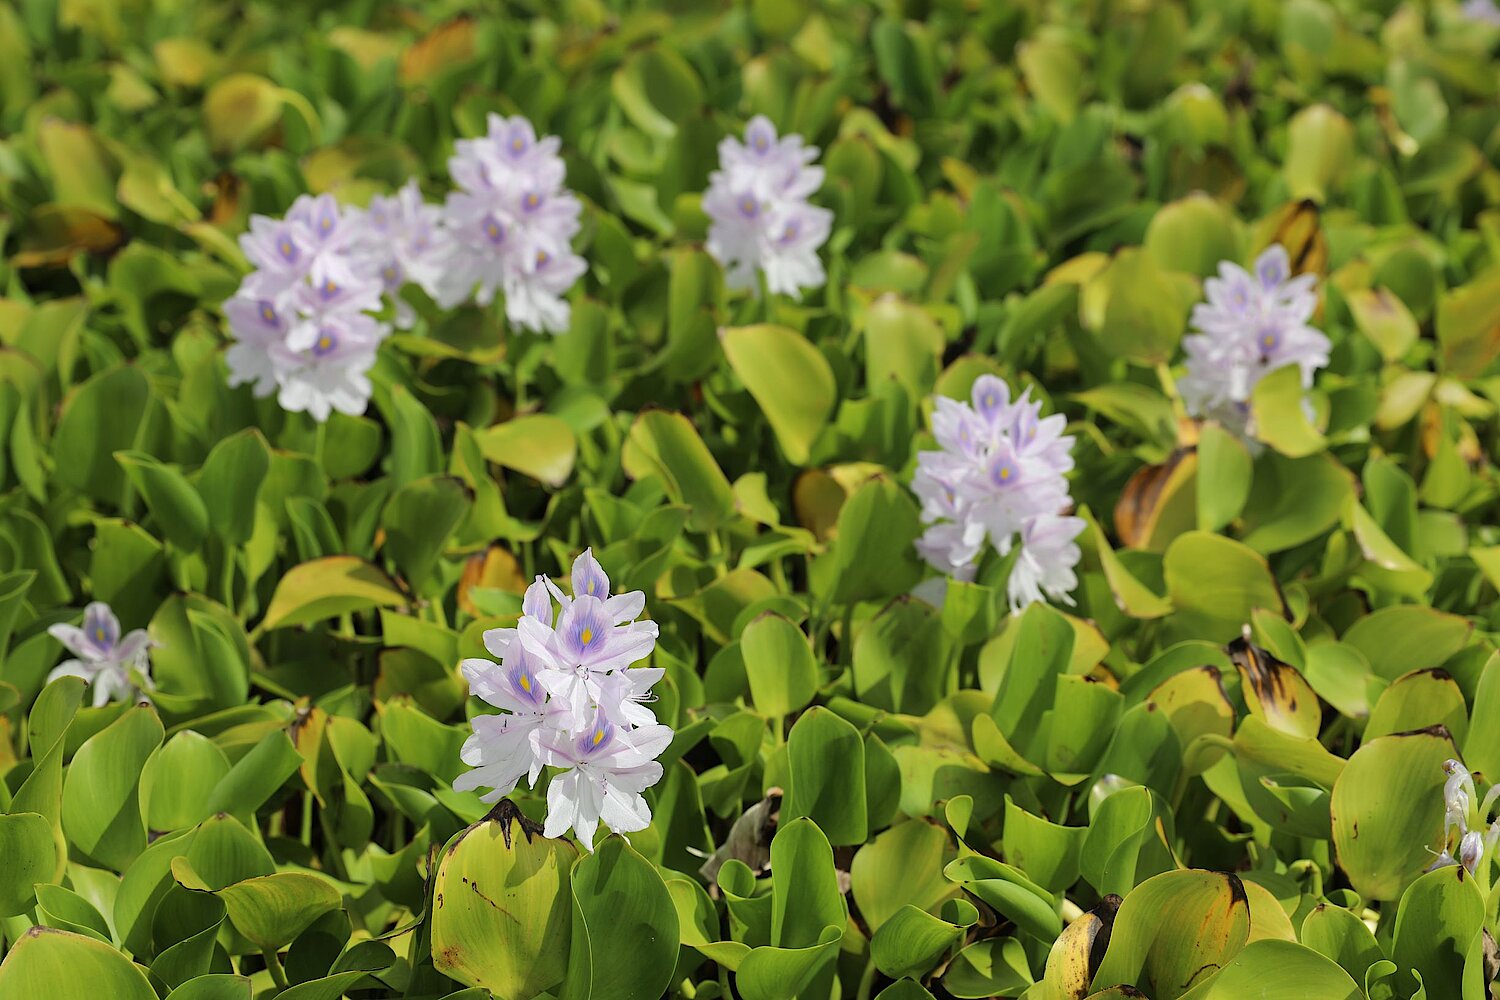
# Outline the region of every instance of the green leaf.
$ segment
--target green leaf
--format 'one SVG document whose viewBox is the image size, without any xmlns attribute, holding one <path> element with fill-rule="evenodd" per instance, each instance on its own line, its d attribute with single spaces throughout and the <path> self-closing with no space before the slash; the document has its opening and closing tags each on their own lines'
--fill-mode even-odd
<svg viewBox="0 0 1500 1000">
<path fill-rule="evenodd" d="M 908 492 L 895 482 L 878 475 L 866 482 L 848 498 L 839 512 L 831 551 L 824 558 L 832 583 L 831 600 L 837 604 L 868 600 L 883 600 L 908 592 L 920 577 L 922 570 L 912 545 L 921 532 L 918 511 Z"/>
<path fill-rule="evenodd" d="M 804 817 L 779 826 L 771 845 L 771 866 L 774 873 L 770 937 L 772 947 L 801 948 L 815 946 L 823 941 L 828 927 L 844 929 L 846 912 L 828 840 L 811 820 Z"/>
<path fill-rule="evenodd" d="M 1362 289 L 1345 294 L 1345 301 L 1359 331 L 1367 337 L 1387 362 L 1399 361 L 1416 342 L 1420 333 L 1417 322 L 1402 300 L 1385 287 Z"/>
<path fill-rule="evenodd" d="M 1367 971 L 1375 962 L 1383 960 L 1384 953 L 1370 929 L 1360 919 L 1347 909 L 1328 903 L 1320 903 L 1304 918 L 1300 935 L 1302 943 L 1335 962 L 1357 982 L 1364 982 Z"/>
<path fill-rule="evenodd" d="M 66 401 L 52 441 L 52 450 L 57 481 L 98 501 L 118 505 L 125 485 L 124 470 L 114 457 L 115 452 L 132 449 L 148 403 L 150 388 L 145 374 L 133 365 L 122 365 L 96 375 L 77 388 Z"/>
<path fill-rule="evenodd" d="M 255 524 L 255 510 L 261 487 L 270 468 L 270 456 L 267 444 L 256 428 L 247 429 L 218 441 L 209 453 L 198 474 L 196 485 L 209 514 L 211 528 L 230 545 L 244 545 L 251 537 Z"/>
<path fill-rule="evenodd" d="M 1469 995 L 1469 981 L 1474 970 L 1466 973 L 1466 964 L 1472 966 L 1471 953 L 1480 953 L 1480 937 L 1484 928 L 1486 908 L 1485 896 L 1479 883 L 1460 866 L 1449 865 L 1424 874 L 1410 885 L 1402 895 L 1397 911 L 1391 956 L 1399 968 L 1399 976 L 1409 981 L 1412 974 L 1418 975 L 1428 997 L 1457 997 Z"/>
<path fill-rule="evenodd" d="M 808 340 L 793 330 L 771 324 L 723 329 L 719 337 L 728 362 L 763 411 L 788 461 L 800 467 L 808 462 L 813 445 L 833 411 L 837 398 L 837 386 L 827 359 Z"/>
<path fill-rule="evenodd" d="M 1144 248 L 1161 268 L 1189 273 L 1204 279 L 1215 276 L 1221 262 L 1240 259 L 1241 253 L 1236 219 L 1223 203 L 1201 192 L 1195 192 L 1186 198 L 1163 205 L 1151 219 L 1145 233 Z"/>
<path fill-rule="evenodd" d="M 169 994 L 167 1000 L 252 1000 L 252 983 L 249 977 L 224 974 L 210 974 L 197 977 L 181 984 Z"/>
<path fill-rule="evenodd" d="M 958 888 L 943 875 L 944 866 L 956 855 L 947 835 L 939 826 L 920 820 L 908 820 L 883 831 L 856 853 L 850 867 L 851 891 L 861 914 L 870 928 L 875 931 L 907 904 L 935 914 L 945 901 L 958 896 Z"/>
<path fill-rule="evenodd" d="M 1241 543 L 1202 531 L 1193 531 L 1178 537 L 1165 552 L 1163 567 L 1168 590 L 1176 610 L 1172 618 L 1188 636 L 1223 642 L 1235 637 L 1257 607 L 1281 613 L 1283 604 L 1279 588 L 1264 559 Z"/>
<path fill-rule="evenodd" d="M 947 664 L 949 644 L 944 629 L 944 617 L 961 599 L 960 594 L 971 592 L 958 582 L 950 581 L 942 614 L 923 602 L 899 596 L 856 632 L 853 643 L 851 678 L 862 703 L 887 710 L 918 714 L 931 710 L 957 680 L 939 665 Z M 971 586 L 973 591 L 986 590 L 980 599 L 995 596 L 989 590 Z"/>
<path fill-rule="evenodd" d="M 1477 377 L 1487 369 L 1500 351 L 1500 267 L 1492 267 L 1468 283 L 1443 294 L 1438 303 L 1436 331 L 1444 368 L 1450 374 L 1464 379 Z"/>
<path fill-rule="evenodd" d="M 1198 449 L 1198 474 L 1196 478 L 1197 524 L 1204 531 L 1217 532 L 1239 517 L 1249 499 L 1252 481 L 1252 462 L 1250 454 L 1240 439 L 1216 424 L 1205 424 L 1200 430 Z"/>
<path fill-rule="evenodd" d="M 121 872 L 146 847 L 146 829 L 141 815 L 138 792 L 143 767 L 162 742 L 163 727 L 153 708 L 136 705 L 82 745 L 68 768 L 62 801 L 62 823 L 69 842 L 85 855 Z"/>
<path fill-rule="evenodd" d="M 1063 930 L 1057 911 L 1057 900 L 1013 866 L 976 855 L 957 858 L 945 868 L 944 874 L 1006 918 L 1016 923 L 1019 929 L 1042 941 L 1054 940 Z"/>
<path fill-rule="evenodd" d="M 191 827 L 212 815 L 212 799 L 215 788 L 229 774 L 230 765 L 223 751 L 209 739 L 194 731 L 186 730 L 175 735 L 150 755 L 141 772 L 139 789 L 142 817 L 148 830 L 167 831 Z"/>
<path fill-rule="evenodd" d="M 186 550 L 197 549 L 208 532 L 209 513 L 202 499 L 178 469 L 161 463 L 148 454 L 134 451 L 124 451 L 115 454 L 132 486 L 142 495 L 153 516 L 156 529 L 175 545 Z"/>
<path fill-rule="evenodd" d="M 1459 616 L 1416 605 L 1394 605 L 1376 611 L 1359 619 L 1344 632 L 1343 641 L 1363 653 L 1375 675 L 1391 681 L 1410 671 L 1438 666 L 1467 645 L 1473 625 Z"/>
<path fill-rule="evenodd" d="M 229 919 L 237 931 L 260 948 L 279 950 L 291 942 L 318 918 L 342 906 L 342 896 L 333 882 L 321 875 L 299 872 L 278 872 L 236 882 L 214 892 L 224 902 Z M 207 887 L 197 876 L 185 858 L 174 859 L 171 867 L 174 877 L 187 888 L 207 891 Z"/>
<path fill-rule="evenodd" d="M 1443 763 L 1457 753 L 1447 732 L 1439 728 L 1376 738 L 1363 744 L 1350 758 L 1334 786 L 1331 806 L 1333 841 L 1339 863 L 1356 891 L 1369 900 L 1395 900 L 1431 861 L 1442 833 L 1443 807 Z"/>
<path fill-rule="evenodd" d="M 560 1000 L 656 1000 L 666 990 L 676 966 L 679 934 L 676 908 L 659 872 L 621 837 L 609 836 L 594 853 L 585 854 L 573 867 L 571 886 L 573 908 L 571 948 L 567 956 L 567 973 L 559 994 Z"/>
<path fill-rule="evenodd" d="M 1119 251 L 1104 276 L 1107 299 L 1099 335 L 1103 348 L 1110 353 L 1147 366 L 1169 361 L 1185 329 L 1189 303 L 1180 289 L 1147 251 L 1131 248 Z"/>
<path fill-rule="evenodd" d="M 1331 1000 L 1363 1000 L 1364 994 L 1346 972 L 1334 963 L 1311 949 L 1289 941 L 1261 940 L 1250 943 L 1223 969 L 1185 995 L 1185 1000 L 1236 1000 L 1250 995 L 1265 1000 L 1299 1000 L 1314 996 Z"/>
<path fill-rule="evenodd" d="M 570 871 L 578 852 L 569 842 L 538 837 L 510 808 L 502 806 L 495 816 L 460 831 L 446 845 L 435 875 L 432 910 L 432 957 L 438 971 L 465 984 L 485 988 L 501 996 L 530 997 L 557 986 L 568 967 L 571 926 Z"/>
<path fill-rule="evenodd" d="M 733 492 L 729 482 L 690 421 L 681 414 L 658 410 L 648 410 L 638 415 L 631 427 L 621 457 L 622 466 L 631 479 L 659 476 L 672 500 L 690 508 L 689 526 L 698 531 L 712 531 L 729 516 L 734 506 Z"/>
<path fill-rule="evenodd" d="M 1451 675 L 1439 668 L 1408 673 L 1394 681 L 1380 697 L 1370 715 L 1362 739 L 1368 741 L 1378 737 L 1441 725 L 1450 733 L 1456 744 L 1462 744 L 1469 730 L 1468 708 L 1462 691 Z"/>
<path fill-rule="evenodd" d="M 1086 827 L 1063 826 L 1027 812 L 1006 796 L 1003 832 L 1004 856 L 1030 879 L 1051 892 L 1062 892 L 1078 880 L 1081 849 L 1088 831 Z"/>
<path fill-rule="evenodd" d="M 34 812 L 14 812 L 8 815 L 0 814 L 0 856 L 6 859 L 4 870 L 0 872 L 0 917 L 11 917 L 23 913 L 30 908 L 35 898 L 34 885 L 52 880 L 56 869 L 57 853 L 51 823 L 46 817 Z"/>
<path fill-rule="evenodd" d="M 789 784 L 782 807 L 783 821 L 805 816 L 813 820 L 833 845 L 862 845 L 868 837 L 863 740 L 858 730 L 826 708 L 815 706 L 799 718 L 787 737 Z"/>
<path fill-rule="evenodd" d="M 142 972 L 114 947 L 86 936 L 43 927 L 31 927 L 15 942 L 0 967 L 0 995 L 8 997 L 45 997 L 57 1000 L 88 1000 L 92 997 L 108 997 L 112 1000 L 157 1000 L 157 995 Z"/>
<path fill-rule="evenodd" d="M 473 497 L 465 483 L 456 477 L 434 476 L 417 479 L 403 485 L 390 498 L 382 512 L 382 526 L 385 532 L 385 550 L 400 570 L 404 578 L 417 590 L 426 590 L 449 541 L 472 507 Z"/>
<path fill-rule="evenodd" d="M 572 428 L 560 418 L 547 414 L 529 414 L 475 432 L 475 436 L 485 459 L 516 471 L 554 488 L 561 487 L 572 474 L 577 455 L 578 443 Z"/>
<path fill-rule="evenodd" d="M 406 597 L 381 570 L 358 558 L 345 556 L 333 556 L 304 563 L 289 570 L 278 583 L 260 627 L 267 630 L 305 624 L 340 615 L 376 607 L 396 607 L 406 604 Z"/>
<path fill-rule="evenodd" d="M 1115 918 L 1108 949 L 1092 983 L 1095 989 L 1118 984 L 1138 986 L 1157 1000 L 1175 1000 L 1197 985 L 1204 976 L 1233 959 L 1246 944 L 1250 931 L 1249 907 L 1243 886 L 1236 875 L 1198 870 L 1171 871 L 1147 880 L 1126 895 Z"/>
<path fill-rule="evenodd" d="M 1315 104 L 1305 108 L 1292 117 L 1288 124 L 1287 149 L 1284 172 L 1290 198 L 1324 201 L 1354 158 L 1354 131 L 1349 121 L 1337 111 L 1325 104 Z"/>
<path fill-rule="evenodd" d="M 677 123 L 697 112 L 703 101 L 703 86 L 691 64 L 667 45 L 661 44 L 634 53 L 611 77 L 610 91 L 616 103 L 631 123 L 646 133 L 662 138 L 670 138 L 677 133 Z"/>
<path fill-rule="evenodd" d="M 784 717 L 802 708 L 812 700 L 818 685 L 818 668 L 807 638 L 797 626 L 781 615 L 767 612 L 746 625 L 740 639 L 740 649 L 753 702 L 760 713 L 773 718 Z"/>
<path fill-rule="evenodd" d="M 963 937 L 963 929 L 933 916 L 919 908 L 908 904 L 900 909 L 873 934 L 870 945 L 872 959 L 881 972 L 894 978 L 907 976 L 920 978 L 931 972 Z"/>
<path fill-rule="evenodd" d="M 942 330 L 927 312 L 915 305 L 892 296 L 884 296 L 866 308 L 864 320 L 864 336 L 866 360 L 866 384 L 873 389 L 881 383 L 893 379 L 901 383 L 913 398 L 925 397 L 932 391 L 946 343 Z"/>
<path fill-rule="evenodd" d="M 1322 451 L 1328 443 L 1311 422 L 1304 407 L 1305 392 L 1300 368 L 1296 363 L 1279 368 L 1260 379 L 1253 390 L 1251 407 L 1255 437 L 1290 458 L 1302 458 Z"/>
<path fill-rule="evenodd" d="M 257 143 L 280 120 L 283 107 L 282 91 L 268 79 L 249 73 L 235 73 L 222 78 L 209 89 L 203 100 L 203 123 L 211 148 L 218 154 L 238 152 Z"/>
</svg>

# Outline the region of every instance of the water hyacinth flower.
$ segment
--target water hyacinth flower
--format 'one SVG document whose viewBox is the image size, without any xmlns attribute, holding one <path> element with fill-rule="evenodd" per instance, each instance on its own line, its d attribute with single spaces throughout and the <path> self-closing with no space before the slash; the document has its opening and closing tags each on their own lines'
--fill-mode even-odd
<svg viewBox="0 0 1500 1000">
<path fill-rule="evenodd" d="M 728 288 L 758 291 L 757 273 L 763 274 L 769 291 L 799 298 L 803 290 L 821 287 L 826 276 L 817 252 L 830 234 L 833 216 L 829 210 L 810 204 L 807 199 L 822 186 L 824 170 L 813 164 L 820 151 L 795 134 L 779 138 L 773 124 L 764 116 L 755 116 L 747 126 L 744 142 L 728 136 L 719 145 L 720 167 L 710 175 L 710 185 L 701 202 L 711 221 L 706 248 L 724 269 Z"/>
<path fill-rule="evenodd" d="M 470 299 L 486 306 L 503 292 L 508 322 L 534 332 L 563 333 L 568 327 L 571 309 L 563 296 L 587 270 L 587 263 L 571 249 L 571 241 L 580 229 L 581 202 L 563 186 L 566 170 L 558 151 L 561 142 L 553 135 L 538 139 L 528 119 L 490 114 L 486 137 L 459 141 L 448 167 L 459 190 L 450 194 L 442 210 L 443 226 L 451 241 L 434 297 L 442 307 L 452 307 Z"/>
<path fill-rule="evenodd" d="M 1461 865 L 1473 875 L 1486 857 L 1493 857 L 1500 838 L 1500 820 L 1489 822 L 1489 811 L 1500 796 L 1500 785 L 1492 786 L 1476 810 L 1473 805 L 1477 797 L 1473 776 L 1459 760 L 1447 759 L 1442 766 L 1447 777 L 1443 786 L 1444 824 L 1441 850 L 1435 853 L 1435 861 L 1425 870 L 1432 871 L 1446 866 Z M 1486 832 L 1480 832 L 1487 822 L 1490 826 Z M 1454 831 L 1459 835 L 1454 845 Z"/>
<path fill-rule="evenodd" d="M 1461 8 L 1463 15 L 1470 20 L 1488 25 L 1500 27 L 1500 6 L 1493 0 L 1465 0 Z"/>
<path fill-rule="evenodd" d="M 915 546 L 924 559 L 941 574 L 962 580 L 972 580 L 986 543 L 1004 556 L 1020 545 L 1008 584 L 1008 599 L 1013 613 L 1046 596 L 1072 604 L 1070 593 L 1078 585 L 1074 569 L 1082 554 L 1074 541 L 1085 525 L 1081 519 L 1065 515 L 1072 503 L 1065 475 L 1073 468 L 1072 437 L 1063 435 L 1066 421 L 1060 413 L 1041 418 L 1041 403 L 1031 398 L 1029 389 L 1014 401 L 1004 380 L 987 374 L 974 381 L 970 404 L 939 396 L 932 416 L 932 430 L 941 450 L 920 452 L 913 484 L 927 528 Z"/>
<path fill-rule="evenodd" d="M 469 658 L 460 665 L 472 693 L 505 714 L 476 716 L 460 757 L 473 769 L 454 780 L 456 791 L 490 788 L 481 798 L 490 803 L 513 791 L 523 777 L 532 788 L 545 767 L 557 769 L 548 784 L 545 835 L 556 838 L 571 829 L 589 849 L 600 821 L 618 833 L 643 829 L 650 821 L 650 809 L 641 793 L 662 778 L 658 758 L 673 737 L 671 728 L 660 724 L 647 706 L 651 689 L 665 670 L 632 666 L 652 653 L 659 632 L 654 622 L 636 620 L 644 608 L 644 594 L 640 591 L 611 596 L 609 579 L 589 549 L 572 564 L 570 595 L 544 576 L 527 588 L 517 628 L 494 629 L 483 634 L 487 650 L 497 659 Z"/>
<path fill-rule="evenodd" d="M 120 622 L 109 606 L 102 602 L 93 602 L 86 607 L 82 625 L 54 624 L 47 631 L 76 657 L 57 666 L 48 674 L 48 682 L 64 676 L 79 676 L 92 688 L 94 707 L 100 707 L 112 701 L 144 696 L 155 687 L 150 674 L 149 650 L 156 645 L 144 629 L 136 629 L 122 636 Z"/>
<path fill-rule="evenodd" d="M 331 195 L 298 197 L 282 220 L 255 215 L 240 243 L 254 269 L 223 307 L 235 340 L 226 353 L 231 385 L 250 384 L 257 397 L 275 394 L 284 410 L 308 412 L 321 423 L 335 410 L 357 416 L 365 411 L 372 390 L 367 375 L 388 329 L 370 313 L 380 310 L 383 295 L 394 296 L 408 279 L 428 286 L 440 273 L 437 257 L 442 245 L 433 211 L 422 205 L 416 187 L 410 183 L 391 199 L 376 198 L 368 212 L 342 208 Z M 397 303 L 398 322 L 410 322 L 411 313 L 404 303 Z"/>
<path fill-rule="evenodd" d="M 1178 385 L 1189 415 L 1215 420 L 1254 446 L 1255 428 L 1251 426 L 1250 402 L 1256 385 L 1267 374 L 1286 365 L 1297 365 L 1304 390 L 1312 386 L 1316 371 L 1329 363 L 1329 338 L 1308 324 L 1317 306 L 1316 280 L 1312 275 L 1291 276 L 1289 256 L 1281 245 L 1272 245 L 1257 258 L 1252 273 L 1229 261 L 1221 262 L 1218 277 L 1205 281 L 1206 301 L 1195 306 L 1190 319 L 1196 332 L 1183 339 L 1188 372 Z"/>
<path fill-rule="evenodd" d="M 409 282 L 434 296 L 443 278 L 449 253 L 449 240 L 443 228 L 441 206 L 424 202 L 416 179 L 411 179 L 392 196 L 374 196 L 366 210 L 356 214 L 358 233 L 352 252 L 364 272 L 375 276 L 395 307 L 394 325 L 399 329 L 410 329 L 416 318 L 411 306 L 397 297 L 401 288 Z"/>
</svg>

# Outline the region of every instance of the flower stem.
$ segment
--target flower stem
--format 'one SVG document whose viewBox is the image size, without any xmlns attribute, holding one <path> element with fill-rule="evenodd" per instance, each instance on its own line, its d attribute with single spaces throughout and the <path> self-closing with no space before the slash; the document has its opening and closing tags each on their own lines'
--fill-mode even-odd
<svg viewBox="0 0 1500 1000">
<path fill-rule="evenodd" d="M 1188 419 L 1188 415 L 1184 404 L 1169 366 L 1166 362 L 1159 362 L 1155 368 L 1163 392 L 1171 403 L 1174 416 L 1180 423 Z"/>
<path fill-rule="evenodd" d="M 278 993 L 289 989 L 289 984 L 284 969 L 274 948 L 268 948 L 262 949 L 262 954 L 266 962 L 268 970 Z"/>
</svg>

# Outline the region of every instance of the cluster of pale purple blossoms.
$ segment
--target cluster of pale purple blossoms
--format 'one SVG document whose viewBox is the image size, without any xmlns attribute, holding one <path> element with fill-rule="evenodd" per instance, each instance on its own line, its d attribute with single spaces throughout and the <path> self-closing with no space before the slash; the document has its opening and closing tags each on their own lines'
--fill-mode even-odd
<svg viewBox="0 0 1500 1000">
<path fill-rule="evenodd" d="M 524 776 L 533 787 L 544 766 L 559 769 L 548 783 L 545 836 L 558 838 L 571 828 L 585 847 L 590 849 L 600 820 L 617 833 L 643 829 L 650 823 L 650 808 L 641 793 L 660 779 L 664 770 L 656 760 L 671 742 L 673 730 L 659 723 L 646 704 L 664 669 L 630 666 L 651 654 L 659 632 L 654 622 L 635 620 L 645 607 L 643 591 L 610 596 L 610 580 L 588 549 L 571 566 L 571 598 L 546 577 L 539 577 L 526 591 L 518 627 L 488 630 L 482 639 L 495 659 L 465 659 L 460 666 L 473 694 L 506 713 L 475 717 L 460 758 L 473 769 L 454 780 L 455 790 L 492 789 L 481 798 L 491 803 L 510 793 Z"/>
<path fill-rule="evenodd" d="M 829 210 L 810 204 L 808 198 L 822 186 L 824 170 L 813 164 L 819 149 L 805 145 L 800 135 L 779 136 L 773 124 L 763 116 L 755 116 L 747 126 L 744 142 L 728 136 L 719 144 L 720 168 L 712 173 L 701 204 L 711 220 L 706 248 L 724 269 L 728 288 L 759 291 L 759 274 L 763 274 L 768 291 L 799 298 L 803 289 L 821 287 L 826 276 L 817 252 L 830 234 L 833 216 Z"/>
<path fill-rule="evenodd" d="M 1329 338 L 1308 324 L 1317 306 L 1316 278 L 1310 275 L 1292 277 L 1287 251 L 1275 244 L 1257 258 L 1253 274 L 1228 261 L 1220 263 L 1219 276 L 1205 281 L 1206 301 L 1195 306 L 1190 321 L 1197 332 L 1184 338 L 1188 372 L 1177 385 L 1190 415 L 1215 420 L 1253 445 L 1255 437 L 1250 403 L 1256 385 L 1266 374 L 1288 365 L 1297 364 L 1304 389 L 1311 388 L 1316 371 L 1329 363 Z"/>
<path fill-rule="evenodd" d="M 276 393 L 279 404 L 288 411 L 306 411 L 321 422 L 334 410 L 351 414 L 364 413 L 371 391 L 367 373 L 389 328 L 370 313 L 379 308 L 384 285 L 377 266 L 364 249 L 369 243 L 358 213 L 340 207 L 331 195 L 299 197 L 283 219 L 253 216 L 240 244 L 254 269 L 243 281 L 237 293 L 225 303 L 224 310 L 236 339 L 226 354 L 231 385 L 251 384 L 257 397 Z"/>
<path fill-rule="evenodd" d="M 62 623 L 51 625 L 47 631 L 77 658 L 62 663 L 49 673 L 47 683 L 65 676 L 80 677 L 92 689 L 92 705 L 100 707 L 114 700 L 147 699 L 147 692 L 155 689 L 150 673 L 150 649 L 156 645 L 145 630 L 138 629 L 122 635 L 120 622 L 107 603 L 93 602 L 86 607 L 81 627 Z"/>
<path fill-rule="evenodd" d="M 988 543 L 1004 556 L 1020 545 L 1008 582 L 1008 602 L 1015 612 L 1047 596 L 1072 604 L 1070 593 L 1078 584 L 1074 569 L 1082 553 L 1074 541 L 1085 525 L 1080 518 L 1064 515 L 1072 504 L 1065 475 L 1073 468 L 1072 437 L 1063 435 L 1066 421 L 1060 413 L 1042 419 L 1040 402 L 1031 399 L 1029 389 L 1013 401 L 1006 381 L 989 374 L 974 381 L 971 404 L 937 396 L 931 426 L 941 450 L 920 452 L 913 488 L 922 504 L 922 518 L 929 526 L 917 543 L 918 552 L 938 571 L 957 580 L 973 580 L 979 558 Z"/>
<path fill-rule="evenodd" d="M 565 175 L 555 136 L 538 140 L 526 119 L 490 115 L 488 136 L 459 142 L 449 167 L 458 187 L 442 206 L 425 203 L 414 179 L 393 196 L 374 198 L 367 210 L 341 207 L 331 195 L 299 197 L 283 219 L 254 215 L 240 243 L 254 269 L 223 307 L 236 340 L 227 353 L 231 384 L 251 384 L 259 397 L 275 394 L 284 410 L 306 411 L 321 422 L 333 412 L 364 413 L 372 390 L 367 374 L 391 325 L 377 317 L 388 298 L 395 327 L 409 329 L 415 318 L 410 305 L 399 298 L 401 287 L 413 282 L 446 309 L 471 299 L 486 306 L 503 290 L 508 321 L 519 328 L 557 333 L 567 329 L 570 308 L 562 297 L 587 268 L 571 248 L 582 206 L 562 185 Z"/>
<path fill-rule="evenodd" d="M 1443 793 L 1445 812 L 1442 848 L 1428 871 L 1451 865 L 1461 865 L 1473 875 L 1485 857 L 1494 857 L 1495 848 L 1500 841 L 1500 818 L 1489 824 L 1487 832 L 1481 833 L 1492 807 L 1500 797 L 1500 785 L 1491 786 L 1475 813 L 1473 806 L 1477 797 L 1472 775 L 1459 760 L 1449 759 L 1442 765 L 1447 776 Z M 1456 830 L 1458 836 L 1456 846 L 1452 840 Z"/>
<path fill-rule="evenodd" d="M 459 190 L 450 194 L 442 212 L 449 251 L 446 270 L 438 282 L 434 299 L 447 309 L 471 298 L 485 306 L 503 291 L 508 321 L 529 330 L 557 334 L 567 330 L 571 311 L 563 296 L 587 270 L 587 263 L 572 251 L 571 242 L 580 227 L 581 202 L 563 186 L 566 168 L 559 154 L 560 140 L 553 135 L 538 140 L 530 122 L 519 116 L 507 118 L 491 113 L 485 138 L 458 141 L 448 169 Z"/>
<path fill-rule="evenodd" d="M 1496 0 L 1465 0 L 1461 9 L 1464 15 L 1471 20 L 1493 26 L 1500 26 L 1500 5 L 1497 5 Z"/>
</svg>

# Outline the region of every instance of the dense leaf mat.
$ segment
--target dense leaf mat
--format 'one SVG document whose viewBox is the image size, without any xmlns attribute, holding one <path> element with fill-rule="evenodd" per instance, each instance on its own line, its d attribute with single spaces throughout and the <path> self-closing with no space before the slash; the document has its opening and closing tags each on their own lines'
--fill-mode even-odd
<svg viewBox="0 0 1500 1000">
<path fill-rule="evenodd" d="M 1500 777 L 1496 408 L 1500 399 L 1500 15 L 1487 0 L 819 0 L 364 3 L 5 0 L 0 28 L 0 998 L 63 1000 L 438 997 L 515 1000 L 1061 998 L 1483 1000 L 1498 966 L 1490 779 Z M 380 345 L 369 412 L 317 421 L 227 383 L 225 303 L 248 269 L 237 240 L 253 214 L 280 216 L 305 192 L 359 206 L 412 180 L 441 202 L 455 140 L 482 135 L 493 111 L 554 134 L 583 213 L 573 248 L 588 264 L 560 336 L 515 329 L 501 306 L 443 309 L 413 289 L 414 324 Z M 543 836 L 550 770 L 494 806 L 455 786 L 471 716 L 488 712 L 458 671 L 492 629 L 514 626 L 537 574 L 562 580 L 590 546 L 618 592 L 641 590 L 660 635 L 646 665 L 664 670 L 648 708 L 673 729 L 644 830 L 587 843 Z M 1009 613 L 1018 558 L 986 547 L 967 581 L 940 582 L 913 545 L 926 527 L 911 489 L 920 451 L 933 450 L 934 397 L 964 399 L 985 374 L 1066 417 L 1080 561 L 1072 595 Z M 822 150 L 826 284 L 796 298 L 727 289 L 701 199 L 723 140 L 759 114 Z M 1229 424 L 1195 418 L 1184 337 L 1221 261 L 1249 265 L 1274 245 L 1317 294 L 1308 323 L 1328 338 L 1327 363 L 1266 373 Z M 155 645 L 111 677 L 46 679 L 67 657 L 141 628 Z"/>
</svg>

